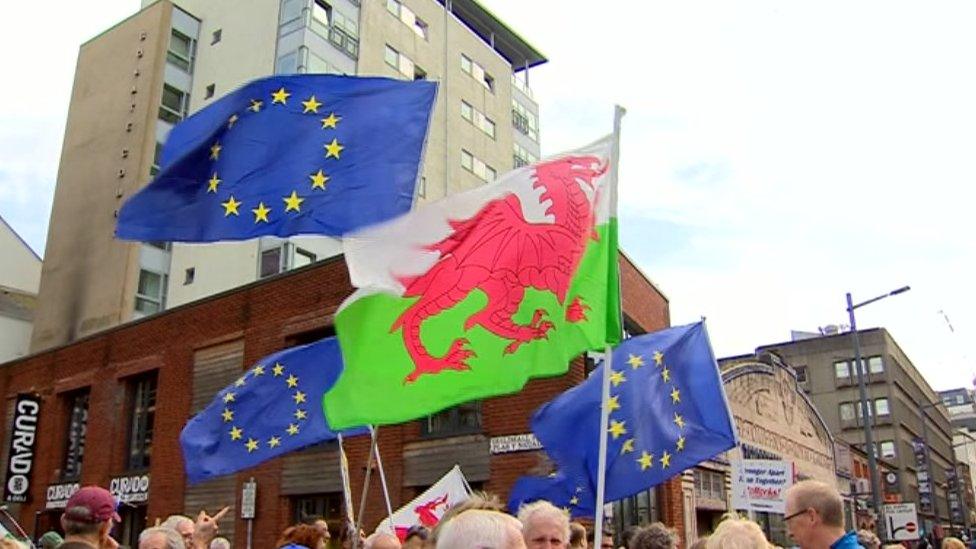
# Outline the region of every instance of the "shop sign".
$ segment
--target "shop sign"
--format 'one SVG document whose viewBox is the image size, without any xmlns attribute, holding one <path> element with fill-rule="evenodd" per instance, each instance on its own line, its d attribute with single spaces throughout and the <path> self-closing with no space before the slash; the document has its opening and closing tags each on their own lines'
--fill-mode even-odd
<svg viewBox="0 0 976 549">
<path fill-rule="evenodd" d="M 148 501 L 148 496 L 150 484 L 150 477 L 147 473 L 146 475 L 139 475 L 111 478 L 109 490 L 115 496 L 123 503 L 140 503 Z"/>
<path fill-rule="evenodd" d="M 7 481 L 4 487 L 4 501 L 20 503 L 29 502 L 30 498 L 29 490 L 32 476 L 37 427 L 40 405 L 40 397 L 32 395 L 20 394 L 17 398 L 15 406 L 10 442 L 6 477 Z"/>
<path fill-rule="evenodd" d="M 46 492 L 45 509 L 64 509 L 69 499 L 79 488 L 79 483 L 62 483 L 49 485 Z"/>
<path fill-rule="evenodd" d="M 745 459 L 732 462 L 732 471 L 733 509 L 777 513 L 781 514 L 785 513 L 785 492 L 794 483 L 794 468 L 792 462 L 781 460 L 759 460 Z"/>
<path fill-rule="evenodd" d="M 516 452 L 538 450 L 543 447 L 533 433 L 494 437 L 490 438 L 490 452 L 492 455 Z"/>
</svg>

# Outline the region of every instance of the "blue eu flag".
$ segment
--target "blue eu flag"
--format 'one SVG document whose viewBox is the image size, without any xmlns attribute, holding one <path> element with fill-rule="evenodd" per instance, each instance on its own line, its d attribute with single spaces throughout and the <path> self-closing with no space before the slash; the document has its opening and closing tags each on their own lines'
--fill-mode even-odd
<svg viewBox="0 0 976 549">
<path fill-rule="evenodd" d="M 311 344 L 291 348 L 264 358 L 232 384 L 219 392 L 209 406 L 189 421 L 182 431 L 180 438 L 188 479 L 193 483 L 236 472 L 303 447 L 337 438 L 337 433 L 329 429 L 321 403 L 322 397 L 342 372 L 343 362 L 337 339 L 330 337 Z M 366 429 L 357 429 L 342 434 L 361 434 Z"/>
<path fill-rule="evenodd" d="M 146 187 L 129 199 L 120 210 L 116 233 L 120 239 L 201 242 L 248 239 L 268 235 L 283 237 L 299 234 L 338 235 L 400 215 L 411 208 L 437 85 L 432 82 L 306 74 L 272 77 L 256 80 L 229 94 L 180 123 L 171 132 L 161 155 L 159 175 Z"/>
<path fill-rule="evenodd" d="M 716 361 L 709 343 L 704 324 L 699 322 L 625 340 L 613 352 L 609 400 L 605 404 L 609 411 L 605 502 L 627 497 L 659 484 L 695 465 L 735 446 L 737 437 Z M 541 407 L 532 418 L 532 429 L 563 476 L 571 479 L 568 471 L 584 471 L 595 494 L 598 465 L 601 397 L 603 364 L 584 382 Z M 563 490 L 573 488 L 573 480 L 568 480 Z"/>
<path fill-rule="evenodd" d="M 508 503 L 509 512 L 516 515 L 523 504 L 538 500 L 545 500 L 563 509 L 574 518 L 583 517 L 593 517 L 595 513 L 596 488 L 591 484 L 589 477 L 581 468 L 566 468 L 545 477 L 537 476 L 524 476 L 517 480 L 510 491 Z"/>
</svg>

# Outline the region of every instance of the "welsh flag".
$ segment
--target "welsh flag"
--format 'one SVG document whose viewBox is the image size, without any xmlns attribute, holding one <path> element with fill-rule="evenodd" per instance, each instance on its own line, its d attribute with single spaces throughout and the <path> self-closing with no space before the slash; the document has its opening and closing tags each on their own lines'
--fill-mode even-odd
<svg viewBox="0 0 976 549">
<path fill-rule="evenodd" d="M 403 542 L 411 527 L 420 525 L 430 529 L 434 528 L 448 509 L 469 499 L 470 493 L 467 482 L 459 466 L 455 466 L 432 486 L 388 517 L 377 526 L 376 530 L 396 535 Z"/>
<path fill-rule="evenodd" d="M 495 182 L 417 208 L 403 216 L 345 238 L 344 245 L 351 281 L 359 289 L 343 303 L 334 319 L 346 369 L 323 400 L 330 427 L 337 430 L 367 424 L 393 424 L 419 418 L 470 400 L 518 392 L 530 378 L 564 374 L 577 354 L 619 342 L 621 331 L 614 176 L 611 156 L 614 140 L 611 135 L 590 145 L 507 173 Z"/>
</svg>

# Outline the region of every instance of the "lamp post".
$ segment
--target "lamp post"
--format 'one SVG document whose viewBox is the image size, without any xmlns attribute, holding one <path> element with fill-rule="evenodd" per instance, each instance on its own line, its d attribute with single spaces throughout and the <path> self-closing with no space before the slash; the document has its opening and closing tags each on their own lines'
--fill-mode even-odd
<svg viewBox="0 0 976 549">
<path fill-rule="evenodd" d="M 884 520 L 882 515 L 880 482 L 871 421 L 869 420 L 868 401 L 865 376 L 859 341 L 859 337 L 855 317 L 854 310 L 882 299 L 908 291 L 911 287 L 905 286 L 888 293 L 857 304 L 853 303 L 851 293 L 846 293 L 846 300 L 854 346 L 856 366 L 864 434 L 868 459 L 870 481 L 872 492 L 872 501 L 877 517 L 876 528 L 880 537 L 885 538 L 884 529 Z"/>
</svg>

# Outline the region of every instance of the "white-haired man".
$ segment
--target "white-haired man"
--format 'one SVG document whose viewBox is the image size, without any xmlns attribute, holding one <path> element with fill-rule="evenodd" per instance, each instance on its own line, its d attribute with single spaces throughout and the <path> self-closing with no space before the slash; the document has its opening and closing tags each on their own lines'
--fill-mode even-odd
<svg viewBox="0 0 976 549">
<path fill-rule="evenodd" d="M 845 532 L 844 521 L 843 501 L 837 489 L 820 481 L 806 480 L 797 483 L 787 490 L 785 496 L 785 511 L 784 520 L 790 535 L 802 549 L 858 549 L 863 547 L 858 543 L 855 531 Z"/>
<path fill-rule="evenodd" d="M 566 512 L 545 501 L 536 501 L 522 506 L 519 510 L 518 519 L 522 525 L 523 538 L 528 549 L 563 549 L 567 547 L 570 534 L 569 516 Z"/>
<path fill-rule="evenodd" d="M 441 528 L 435 549 L 526 549 L 522 534 L 522 524 L 512 516 L 497 511 L 483 510 L 467 510 L 448 520 Z"/>
<path fill-rule="evenodd" d="M 145 529 L 140 533 L 138 541 L 138 549 L 187 549 L 184 543 L 183 537 L 175 530 L 171 528 L 159 526 Z"/>
</svg>

